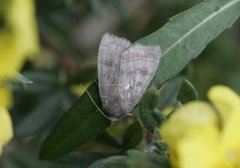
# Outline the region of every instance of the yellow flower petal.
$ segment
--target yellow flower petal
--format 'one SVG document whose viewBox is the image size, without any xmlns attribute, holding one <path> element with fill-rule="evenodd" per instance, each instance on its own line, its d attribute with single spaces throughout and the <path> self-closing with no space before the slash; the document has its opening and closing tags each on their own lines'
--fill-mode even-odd
<svg viewBox="0 0 240 168">
<path fill-rule="evenodd" d="M 13 136 L 13 131 L 11 119 L 9 114 L 5 108 L 1 107 L 0 108 L 0 155 L 1 155 L 3 147 L 10 141 Z"/>
<path fill-rule="evenodd" d="M 1 27 L 0 32 L 0 54 L 1 52 L 0 61 L 1 65 L 0 72 L 0 78 L 5 78 L 14 75 L 16 71 L 19 71 L 24 62 L 28 55 L 35 54 L 38 50 L 38 38 L 36 25 L 35 21 L 34 4 L 34 0 L 10 0 L 12 1 L 7 1 L 3 3 L 4 7 L 1 8 L 3 17 L 4 17 L 5 23 L 4 27 Z"/>
<path fill-rule="evenodd" d="M 223 146 L 227 149 L 225 150 L 234 151 L 240 156 L 240 134 L 238 133 L 240 129 L 240 107 L 231 113 L 233 113 L 230 118 L 229 116 L 228 123 L 225 124 L 223 128 L 222 136 Z"/>
<path fill-rule="evenodd" d="M 197 101 L 184 105 L 180 110 L 176 111 L 166 123 L 160 128 L 160 132 L 163 138 L 169 146 L 170 157 L 174 166 L 181 168 L 192 168 L 190 167 L 199 168 L 227 168 L 240 167 L 240 134 L 238 133 L 240 129 L 240 97 L 230 89 L 224 86 L 216 86 L 211 88 L 208 95 L 213 104 L 219 112 L 223 122 L 219 129 L 218 119 L 214 113 L 213 109 L 208 104 Z"/>
<path fill-rule="evenodd" d="M 229 88 L 224 86 L 214 86 L 209 92 L 208 96 L 220 113 L 223 120 L 222 142 L 224 144 L 222 144 L 225 149 L 227 153 L 230 153 L 239 159 L 240 159 L 240 134 L 238 133 L 240 129 L 240 97 Z"/>
<path fill-rule="evenodd" d="M 217 117 L 212 108 L 206 103 L 198 101 L 188 103 L 174 113 L 168 121 L 161 126 L 160 130 L 160 134 L 162 137 L 166 142 L 170 148 L 170 154 L 174 165 L 178 164 L 179 156 L 179 149 L 182 144 L 182 142 L 190 137 L 200 135 L 208 134 L 208 132 L 214 133 L 215 137 L 219 136 L 219 131 L 217 127 L 214 126 L 217 125 Z"/>
<path fill-rule="evenodd" d="M 13 29 L 13 31 L 18 39 L 22 54 L 25 56 L 28 54 L 35 54 L 38 50 L 38 41 L 37 28 L 35 18 L 35 11 L 34 0 L 11 0 L 11 5 L 9 5 L 9 8 L 7 12 L 7 18 L 9 26 Z"/>
<path fill-rule="evenodd" d="M 23 63 L 23 61 L 20 54 L 20 49 L 17 43 L 16 39 L 14 35 L 6 31 L 1 31 L 0 29 L 0 54 L 1 52 L 0 61 L 1 65 L 0 70 L 0 79 L 14 76 L 15 72 L 19 70 Z"/>
<path fill-rule="evenodd" d="M 219 85 L 220 86 L 215 86 L 213 87 L 209 90 L 208 95 L 209 98 L 213 104 L 217 109 L 220 113 L 221 117 L 225 123 L 227 121 L 229 117 L 236 107 L 240 105 L 240 100 L 239 96 L 235 93 L 229 88 L 228 87 Z"/>
<path fill-rule="evenodd" d="M 2 84 L 0 84 L 0 106 L 8 108 L 10 108 L 10 107 L 12 104 L 12 94 L 10 90 L 5 86 Z"/>
<path fill-rule="evenodd" d="M 23 64 L 27 56 L 36 53 L 38 49 L 38 41 L 37 30 L 35 21 L 34 4 L 35 0 L 10 0 L 8 1 L 2 1 L 0 8 L 1 12 L 1 16 L 4 20 L 4 24 L 0 29 L 0 54 L 1 52 L 0 61 L 1 65 L 0 70 L 0 82 L 2 82 L 6 78 L 10 78 L 14 76 L 15 72 L 19 71 Z M 9 100 L 11 96 L 10 92 L 0 83 L 0 152 L 1 154 L 3 146 L 13 137 L 13 132 L 11 120 L 9 115 L 5 107 L 9 106 L 10 102 Z"/>
<path fill-rule="evenodd" d="M 169 120 L 164 124 L 162 126 L 160 129 L 160 133 L 163 137 L 165 139 L 172 144 L 174 144 L 176 139 L 183 138 L 184 138 L 185 135 L 189 130 L 194 129 L 211 126 L 217 124 L 217 118 L 211 107 L 206 103 L 202 102 L 196 102 L 191 102 L 187 104 L 172 114 Z"/>
<path fill-rule="evenodd" d="M 213 129 L 205 129 L 205 131 L 199 132 L 187 138 L 180 142 L 177 149 L 178 153 L 178 161 L 179 159 L 178 166 L 180 168 L 231 168 L 231 164 L 225 159 L 225 155 L 223 149 L 219 148 L 220 142 L 218 134 L 217 135 L 215 130 Z"/>
</svg>

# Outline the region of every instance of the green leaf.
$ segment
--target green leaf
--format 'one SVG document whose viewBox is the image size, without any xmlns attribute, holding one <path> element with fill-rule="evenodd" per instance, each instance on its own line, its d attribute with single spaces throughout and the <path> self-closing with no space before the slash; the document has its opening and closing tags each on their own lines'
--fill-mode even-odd
<svg viewBox="0 0 240 168">
<path fill-rule="evenodd" d="M 61 114 L 60 112 L 62 111 L 61 104 L 61 100 L 66 96 L 63 91 L 60 90 L 55 93 L 54 93 L 47 98 L 47 99 L 37 106 L 35 110 L 34 110 L 26 117 L 24 119 L 16 128 L 16 132 L 15 130 L 17 136 L 23 136 L 30 135 L 36 133 L 46 127 L 54 118 L 58 118 Z"/>
<path fill-rule="evenodd" d="M 142 168 L 170 168 L 170 164 L 168 158 L 161 155 L 159 155 L 155 153 L 143 152 L 135 150 L 129 150 L 128 153 L 127 162 L 130 168 L 137 168 L 135 167 Z"/>
<path fill-rule="evenodd" d="M 18 82 L 24 84 L 31 84 L 34 82 L 32 81 L 25 76 L 19 73 L 16 74 L 16 80 L 15 78 L 16 82 Z"/>
<path fill-rule="evenodd" d="M 117 148 L 121 148 L 122 146 L 118 141 L 107 132 L 106 131 L 104 132 L 97 137 L 96 140 L 100 142 L 105 144 L 110 145 Z"/>
<path fill-rule="evenodd" d="M 16 149 L 11 151 L 12 152 L 7 152 L 2 155 L 4 156 L 1 156 L 1 166 L 3 166 L 5 168 L 48 168 L 44 166 L 42 161 L 39 161 L 36 157 L 35 158 L 33 153 L 28 153 L 25 151 L 20 150 L 22 149 L 17 149 L 13 148 Z"/>
<path fill-rule="evenodd" d="M 151 132 L 153 132 L 154 128 L 157 127 L 158 127 L 159 123 L 155 114 L 155 109 L 157 105 L 158 105 L 160 100 L 160 96 L 159 92 L 155 87 L 151 87 L 143 96 L 139 106 L 139 116 L 142 122 L 145 127 L 146 128 Z"/>
<path fill-rule="evenodd" d="M 102 159 L 111 156 L 108 154 L 92 153 L 88 153 L 74 152 L 68 155 L 56 160 L 49 162 L 51 161 L 43 161 L 39 160 L 36 156 L 36 152 L 31 150 L 26 150 L 19 148 L 13 148 L 16 150 L 13 150 L 6 152 L 1 155 L 1 166 L 4 168 L 87 168 L 94 162 L 100 159 Z"/>
<path fill-rule="evenodd" d="M 161 96 L 157 109 L 161 111 L 162 110 L 167 107 L 175 103 L 176 103 L 176 98 L 180 88 L 183 82 L 183 78 L 181 77 L 177 77 L 169 81 L 160 88 L 160 94 Z"/>
<path fill-rule="evenodd" d="M 18 85 L 17 84 L 13 85 L 14 89 L 19 90 L 17 91 L 22 91 L 30 93 L 37 93 L 52 90 L 57 88 L 57 79 L 54 74 L 44 72 L 34 71 L 26 71 L 28 72 L 23 72 L 22 76 L 23 75 L 26 79 L 24 80 L 28 80 L 32 81 L 33 84 L 24 85 L 24 90 Z"/>
<path fill-rule="evenodd" d="M 177 98 L 182 104 L 186 103 L 193 100 L 197 100 L 198 99 L 198 95 L 197 92 L 194 87 L 188 80 L 184 80 L 184 81 L 179 91 Z"/>
<path fill-rule="evenodd" d="M 103 116 L 98 110 L 96 106 L 101 106 L 101 101 L 99 96 L 97 84 L 93 83 L 88 90 L 89 95 L 86 91 L 85 93 L 62 117 L 51 133 L 42 145 L 40 151 L 40 159 L 54 159 L 60 157 L 69 152 L 75 149 L 81 145 L 93 139 L 100 134 L 110 125 L 110 121 Z M 94 99 L 95 105 L 92 103 Z M 89 97 L 90 94 L 92 98 Z"/>
<path fill-rule="evenodd" d="M 91 7 L 93 8 L 93 11 L 97 13 L 98 15 L 100 10 L 101 11 L 103 3 L 102 5 L 102 2 L 99 0 L 90 0 Z"/>
<path fill-rule="evenodd" d="M 211 40 L 212 40 L 223 31 L 234 23 L 240 15 L 240 0 L 209 0 L 203 2 L 196 6 L 177 15 L 169 20 L 171 21 L 157 31 L 138 41 L 140 43 L 148 45 L 160 45 L 162 50 L 162 57 L 156 74 L 151 84 L 158 87 L 168 80 L 177 75 L 192 59 L 196 58 Z M 47 159 L 59 157 L 76 148 L 80 145 L 90 140 L 104 130 L 110 123 L 110 122 L 101 115 L 97 110 L 94 104 L 86 93 L 61 119 L 41 148 L 40 157 Z M 97 85 L 95 84 L 88 90 L 94 97 L 99 107 L 101 104 Z"/>
<path fill-rule="evenodd" d="M 125 149 L 129 149 L 133 148 L 138 145 L 141 141 L 143 137 L 143 131 L 142 129 L 139 121 L 135 121 L 137 122 L 132 123 L 126 130 L 123 136 L 123 142 L 122 142 L 124 150 Z"/>
<path fill-rule="evenodd" d="M 98 161 L 97 161 L 90 166 L 89 168 L 130 168 L 126 162 L 126 156 L 114 156 L 104 159 L 102 159 Z"/>
<path fill-rule="evenodd" d="M 157 153 L 143 152 L 135 150 L 129 150 L 127 153 L 129 154 L 125 156 L 114 156 L 99 160 L 92 164 L 89 168 L 170 168 L 170 164 L 168 158 L 161 155 L 155 154 Z"/>
<path fill-rule="evenodd" d="M 50 162 L 44 162 L 44 165 L 46 165 L 46 168 L 87 168 L 94 162 L 100 159 L 102 159 L 110 156 L 109 154 L 97 153 L 86 153 L 74 152 L 61 158 Z"/>
<path fill-rule="evenodd" d="M 162 50 L 162 57 L 156 74 L 152 82 L 152 85 L 160 86 L 160 85 L 180 72 L 190 61 L 198 56 L 210 41 L 214 39 L 218 35 L 227 28 L 231 27 L 240 15 L 240 0 L 207 0 L 209 1 L 204 1 L 198 5 L 179 14 L 171 18 L 169 23 L 163 26 L 162 28 L 138 41 L 143 44 L 150 45 L 160 45 Z"/>
</svg>

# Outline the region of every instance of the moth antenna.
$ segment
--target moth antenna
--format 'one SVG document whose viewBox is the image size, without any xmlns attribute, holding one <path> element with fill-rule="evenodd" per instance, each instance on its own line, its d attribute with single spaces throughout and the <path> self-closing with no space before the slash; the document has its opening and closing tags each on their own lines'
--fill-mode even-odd
<svg viewBox="0 0 240 168">
<path fill-rule="evenodd" d="M 92 96 L 91 95 L 85 87 L 81 84 L 80 83 L 80 87 L 82 87 L 86 92 L 93 103 L 97 109 L 103 116 L 109 120 L 110 120 L 109 117 L 104 114 L 104 113 L 96 103 Z"/>
</svg>

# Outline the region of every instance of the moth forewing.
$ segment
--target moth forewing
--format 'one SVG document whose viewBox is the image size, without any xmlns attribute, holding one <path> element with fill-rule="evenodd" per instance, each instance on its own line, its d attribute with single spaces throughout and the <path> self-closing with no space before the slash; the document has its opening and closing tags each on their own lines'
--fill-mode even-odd
<svg viewBox="0 0 240 168">
<path fill-rule="evenodd" d="M 109 34 L 105 34 L 102 38 L 99 48 L 98 59 L 98 72 L 99 90 L 101 98 L 103 104 L 103 108 L 110 120 L 115 121 L 124 116 L 128 114 L 136 105 L 144 93 L 155 74 L 159 63 L 161 52 L 160 47 L 156 46 L 147 46 L 139 44 L 131 44 L 128 40 Z"/>
</svg>

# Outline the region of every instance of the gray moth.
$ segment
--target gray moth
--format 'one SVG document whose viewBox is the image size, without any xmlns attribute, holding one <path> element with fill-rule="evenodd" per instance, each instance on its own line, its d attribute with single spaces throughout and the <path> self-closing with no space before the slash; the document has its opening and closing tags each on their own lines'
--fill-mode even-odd
<svg viewBox="0 0 240 168">
<path fill-rule="evenodd" d="M 112 121 L 116 121 L 120 118 L 128 114 L 137 104 L 147 88 L 154 76 L 158 67 L 160 59 L 161 51 L 160 46 L 147 46 L 136 43 L 132 43 L 124 38 L 120 38 L 116 36 L 106 33 L 102 38 L 100 43 L 98 57 L 98 82 L 100 95 L 102 102 L 104 111 L 108 117 Z"/>
</svg>

